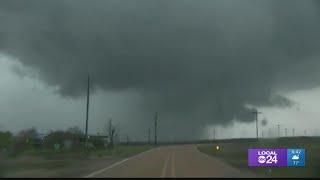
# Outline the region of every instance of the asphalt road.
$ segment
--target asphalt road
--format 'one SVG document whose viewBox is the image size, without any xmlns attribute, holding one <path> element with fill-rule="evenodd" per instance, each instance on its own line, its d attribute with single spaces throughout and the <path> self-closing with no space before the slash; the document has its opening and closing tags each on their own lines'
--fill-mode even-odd
<svg viewBox="0 0 320 180">
<path fill-rule="evenodd" d="M 183 145 L 179 146 L 169 146 L 156 148 L 127 159 L 125 159 L 103 169 L 93 172 L 85 177 L 132 177 L 134 178 L 139 177 L 255 177 L 255 175 L 240 171 L 215 158 L 209 156 L 198 151 L 195 145 Z"/>
</svg>

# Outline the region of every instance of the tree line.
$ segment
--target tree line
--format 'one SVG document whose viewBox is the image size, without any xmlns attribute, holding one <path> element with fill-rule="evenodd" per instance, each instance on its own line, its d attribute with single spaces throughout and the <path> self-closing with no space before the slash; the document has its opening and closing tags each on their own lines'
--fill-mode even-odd
<svg viewBox="0 0 320 180">
<path fill-rule="evenodd" d="M 71 150 L 73 151 L 76 150 L 80 151 L 83 150 L 85 141 L 85 133 L 78 126 L 74 126 L 66 129 L 67 130 L 53 130 L 46 134 L 40 134 L 36 128 L 32 128 L 24 129 L 15 134 L 9 131 L 0 131 L 0 152 L 4 153 L 13 154 L 18 154 L 24 151 L 30 150 L 49 149 L 58 151 Z M 96 135 L 91 135 L 88 137 L 89 147 L 90 149 L 94 149 L 113 148 L 115 143 L 115 139 L 119 133 L 119 129 L 112 122 L 110 118 L 105 127 L 105 132 L 101 136 L 99 133 Z"/>
</svg>

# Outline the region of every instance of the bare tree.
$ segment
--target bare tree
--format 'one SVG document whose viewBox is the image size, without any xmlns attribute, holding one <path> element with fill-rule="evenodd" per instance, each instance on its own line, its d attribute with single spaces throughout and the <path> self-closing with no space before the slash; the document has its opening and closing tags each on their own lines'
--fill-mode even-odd
<svg viewBox="0 0 320 180">
<path fill-rule="evenodd" d="M 75 127 L 69 127 L 66 131 L 72 134 L 82 136 L 84 135 L 84 132 L 77 126 L 73 126 Z"/>
<path fill-rule="evenodd" d="M 115 127 L 112 123 L 112 118 L 110 118 L 107 124 L 106 129 L 109 140 L 108 148 L 109 146 L 109 148 L 113 148 L 114 146 L 115 138 L 118 136 L 119 132 L 118 128 Z"/>
<path fill-rule="evenodd" d="M 120 129 L 116 127 L 115 128 L 114 140 L 114 144 L 118 144 L 120 141 Z"/>
</svg>

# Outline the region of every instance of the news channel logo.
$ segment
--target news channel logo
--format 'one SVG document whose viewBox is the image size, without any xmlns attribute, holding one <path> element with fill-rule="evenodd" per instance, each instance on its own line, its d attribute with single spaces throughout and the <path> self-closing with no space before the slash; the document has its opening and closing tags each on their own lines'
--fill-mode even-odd
<svg viewBox="0 0 320 180">
<path fill-rule="evenodd" d="M 248 166 L 251 167 L 282 167 L 291 166 L 289 167 L 305 166 L 305 149 L 289 149 L 281 148 L 277 149 L 265 148 L 255 148 L 253 149 L 248 149 Z"/>
</svg>

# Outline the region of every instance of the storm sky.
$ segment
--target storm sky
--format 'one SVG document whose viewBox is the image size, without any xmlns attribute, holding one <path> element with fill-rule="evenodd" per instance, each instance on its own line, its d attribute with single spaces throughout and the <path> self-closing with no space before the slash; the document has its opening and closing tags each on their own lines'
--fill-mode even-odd
<svg viewBox="0 0 320 180">
<path fill-rule="evenodd" d="M 83 126 L 85 105 L 86 79 L 89 74 L 92 80 L 92 95 L 90 111 L 90 132 L 100 131 L 107 119 L 111 117 L 117 122 L 123 133 L 138 134 L 145 134 L 147 128 L 153 125 L 153 115 L 155 111 L 160 112 L 161 125 L 163 137 L 175 137 L 188 139 L 201 137 L 206 129 L 214 126 L 228 127 L 238 123 L 248 124 L 253 122 L 252 108 L 265 109 L 265 117 L 270 110 L 283 112 L 293 110 L 300 103 L 289 97 L 294 93 L 318 88 L 320 84 L 320 62 L 319 58 L 320 38 L 320 3 L 316 1 L 302 1 L 286 0 L 281 1 L 243 0 L 161 1 L 143 0 L 131 1 L 45 0 L 31 0 L 27 1 L 9 0 L 1 0 L 0 5 L 0 49 L 2 61 L 3 97 L 2 106 L 15 115 L 13 120 L 0 120 L 7 126 L 17 120 L 25 122 L 26 127 L 40 125 L 44 128 L 63 128 L 73 125 Z M 290 123 L 289 119 L 284 118 L 277 123 Z M 269 116 L 265 125 L 268 126 L 274 117 Z M 34 109 L 25 115 L 25 109 Z M 11 76 L 10 81 L 3 78 Z M 301 103 L 306 98 L 300 98 Z M 240 132 L 239 128 L 234 131 Z M 26 90 L 31 87 L 31 91 Z"/>
</svg>

